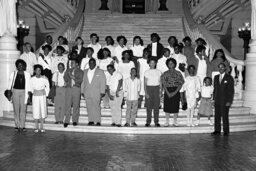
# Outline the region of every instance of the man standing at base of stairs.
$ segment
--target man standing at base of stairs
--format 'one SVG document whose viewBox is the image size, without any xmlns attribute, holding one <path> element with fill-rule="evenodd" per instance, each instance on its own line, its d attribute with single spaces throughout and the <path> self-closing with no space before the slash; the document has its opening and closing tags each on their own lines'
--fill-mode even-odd
<svg viewBox="0 0 256 171">
<path fill-rule="evenodd" d="M 233 101 L 234 93 L 234 81 L 232 76 L 226 73 L 225 74 L 226 68 L 226 67 L 224 63 L 220 63 L 218 67 L 219 69 L 219 75 L 214 76 L 214 87 L 213 98 L 215 106 L 215 129 L 212 135 L 220 135 L 221 129 L 221 117 L 223 121 L 223 128 L 224 136 L 228 136 L 229 134 L 229 110 L 231 105 Z"/>
</svg>

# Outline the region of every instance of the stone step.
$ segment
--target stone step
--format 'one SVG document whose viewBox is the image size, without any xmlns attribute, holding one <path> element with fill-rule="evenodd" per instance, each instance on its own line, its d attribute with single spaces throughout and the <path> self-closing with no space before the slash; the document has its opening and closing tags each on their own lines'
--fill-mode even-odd
<svg viewBox="0 0 256 171">
<path fill-rule="evenodd" d="M 242 114 L 240 115 L 230 115 L 230 118 L 229 116 L 230 123 L 237 123 L 254 122 L 252 121 L 256 122 L 256 115 Z M 105 116 L 104 114 L 101 118 L 101 123 L 105 125 L 110 125 L 112 122 L 112 117 L 109 115 Z M 83 124 L 87 124 L 88 122 L 88 116 L 86 115 L 81 115 L 79 118 L 79 123 Z M 188 124 L 187 123 L 187 119 L 186 116 L 179 116 L 178 119 L 179 124 L 184 125 Z M 137 117 L 136 119 L 136 123 L 140 125 L 142 125 L 146 123 L 146 117 Z M 49 113 L 46 119 L 47 122 L 55 122 L 55 118 L 54 114 L 50 113 Z M 9 119 L 13 119 L 14 117 L 14 113 L 12 112 L 4 112 L 4 117 Z M 201 117 L 200 120 L 200 125 L 207 125 L 208 123 L 208 118 L 206 117 Z M 35 120 L 33 118 L 32 112 L 28 112 L 26 116 L 26 121 L 31 121 Z M 166 120 L 164 115 L 160 115 L 159 119 L 159 123 L 162 124 L 164 124 Z M 122 124 L 125 124 L 126 120 L 124 114 L 122 117 Z M 171 115 L 170 120 L 170 124 L 172 121 L 173 115 Z M 193 120 L 196 121 L 196 117 L 195 115 Z"/>
<path fill-rule="evenodd" d="M 230 110 L 229 114 L 232 115 L 249 114 L 250 112 L 250 108 L 248 107 L 231 107 Z M 102 110 L 101 108 L 101 114 L 105 116 L 111 116 L 111 111 L 112 110 L 103 108 Z M 139 109 L 138 112 L 137 116 L 140 117 L 146 117 L 146 109 Z M 84 107 L 80 107 L 80 114 L 83 115 L 87 115 L 87 109 Z M 48 106 L 48 113 L 54 113 L 54 107 L 52 106 Z M 187 112 L 182 110 L 179 111 L 179 116 L 186 116 L 187 114 Z M 161 108 L 160 111 L 160 116 L 165 116 L 165 114 Z M 27 109 L 28 112 L 32 111 L 32 106 L 28 106 Z M 122 109 L 122 115 L 125 116 L 126 109 Z M 197 108 L 195 111 L 195 115 L 197 112 Z"/>
<path fill-rule="evenodd" d="M 94 126 L 86 126 L 86 124 L 81 124 L 77 126 L 74 126 L 70 125 L 66 128 L 63 128 L 63 125 L 58 125 L 54 124 L 51 122 L 47 122 L 44 124 L 44 128 L 48 131 L 49 130 L 59 131 L 80 132 L 102 133 L 107 133 L 128 134 L 181 134 L 202 133 L 209 133 L 213 131 L 214 130 L 213 126 L 206 125 L 202 125 L 195 127 L 186 127 L 186 125 L 181 125 L 178 127 L 143 127 L 143 125 L 136 127 L 111 127 L 106 125 L 98 126 L 100 127 Z M 230 126 L 230 132 L 232 132 L 251 131 L 256 130 L 255 122 L 250 122 L 246 123 L 231 123 Z M 4 118 L 0 118 L 0 125 L 5 126 L 14 127 L 14 120 L 12 119 Z M 34 129 L 35 127 L 34 122 L 26 122 L 26 128 L 30 129 Z M 27 131 L 31 131 L 33 130 L 29 130 Z"/>
</svg>

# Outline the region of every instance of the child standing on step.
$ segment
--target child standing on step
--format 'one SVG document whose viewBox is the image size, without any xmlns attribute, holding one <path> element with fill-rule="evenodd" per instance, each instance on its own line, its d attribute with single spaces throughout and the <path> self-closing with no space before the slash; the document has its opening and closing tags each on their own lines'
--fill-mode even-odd
<svg viewBox="0 0 256 171">
<path fill-rule="evenodd" d="M 188 106 L 187 113 L 187 126 L 194 126 L 193 122 L 193 118 L 195 109 L 197 103 L 197 99 L 199 96 L 201 89 L 200 81 L 198 76 L 195 76 L 195 67 L 194 65 L 190 65 L 188 68 L 189 77 L 188 75 L 185 79 L 185 82 L 183 87 L 185 92 L 187 103 L 187 108 Z"/>
<path fill-rule="evenodd" d="M 127 101 L 126 119 L 126 123 L 124 126 L 128 127 L 129 126 L 137 126 L 137 124 L 135 122 L 136 117 L 138 109 L 138 104 L 139 94 L 141 86 L 141 82 L 140 81 L 137 77 L 137 70 L 136 68 L 132 68 L 130 71 L 130 78 L 127 78 L 124 83 L 124 94 Z"/>
<path fill-rule="evenodd" d="M 44 121 L 47 116 L 47 106 L 46 97 L 49 93 L 49 83 L 48 79 L 44 76 L 41 75 L 43 68 L 41 65 L 34 65 L 34 70 L 35 74 L 36 75 L 31 78 L 31 89 L 33 93 L 33 100 L 32 98 L 33 104 L 32 106 L 33 110 L 33 117 L 35 120 L 35 131 L 33 132 L 38 133 L 39 131 L 39 119 L 40 121 L 40 128 L 41 132 L 45 132 L 43 125 Z"/>
<path fill-rule="evenodd" d="M 200 124 L 200 116 L 202 115 L 206 115 L 208 117 L 208 121 L 209 125 L 213 125 L 212 120 L 211 122 L 212 111 L 212 105 L 211 101 L 213 92 L 212 79 L 209 77 L 205 77 L 203 82 L 204 84 L 201 89 L 201 100 L 198 111 L 196 126 Z"/>
</svg>

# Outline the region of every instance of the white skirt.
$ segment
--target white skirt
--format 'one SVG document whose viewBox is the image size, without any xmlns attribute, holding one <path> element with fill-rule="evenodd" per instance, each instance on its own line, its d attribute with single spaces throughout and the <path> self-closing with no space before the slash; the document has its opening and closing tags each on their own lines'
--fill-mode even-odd
<svg viewBox="0 0 256 171">
<path fill-rule="evenodd" d="M 43 96 L 33 96 L 32 103 L 33 101 L 33 118 L 36 119 L 40 119 L 44 118 L 43 119 L 47 117 L 47 106 L 46 97 L 45 95 Z"/>
</svg>

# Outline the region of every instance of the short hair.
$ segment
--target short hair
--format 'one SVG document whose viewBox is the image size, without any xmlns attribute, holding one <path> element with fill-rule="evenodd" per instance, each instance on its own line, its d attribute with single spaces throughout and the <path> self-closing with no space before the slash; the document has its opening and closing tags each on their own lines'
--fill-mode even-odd
<svg viewBox="0 0 256 171">
<path fill-rule="evenodd" d="M 96 63 L 96 60 L 94 58 L 90 58 L 89 63 L 92 61 L 95 63 Z"/>
<path fill-rule="evenodd" d="M 38 67 L 42 72 L 43 70 L 43 69 L 42 65 L 38 64 L 34 65 L 34 69 L 35 71 Z"/>
<path fill-rule="evenodd" d="M 94 53 L 94 49 L 91 47 L 87 47 L 86 50 L 87 50 L 86 53 L 89 49 L 90 50 Z"/>
<path fill-rule="evenodd" d="M 99 42 L 99 37 L 96 33 L 92 33 L 90 36 L 90 40 L 93 36 L 96 36 L 97 40 L 96 38 L 96 42 Z"/>
<path fill-rule="evenodd" d="M 111 57 L 111 51 L 107 48 L 106 47 L 102 49 L 102 52 L 107 51 L 109 53 L 108 57 Z"/>
<path fill-rule="evenodd" d="M 44 45 L 42 48 L 42 50 L 49 49 L 47 50 L 52 51 L 52 47 L 49 45 Z"/>
<path fill-rule="evenodd" d="M 197 53 L 204 51 L 202 50 L 206 50 L 206 47 L 204 45 L 200 45 L 196 48 L 196 53 L 199 54 Z"/>
<path fill-rule="evenodd" d="M 188 69 L 191 68 L 193 68 L 195 70 L 196 69 L 195 65 L 190 65 L 189 64 Z"/>
<path fill-rule="evenodd" d="M 201 41 L 203 45 L 207 45 L 206 41 L 202 38 L 200 37 L 194 41 L 197 43 L 200 41 Z"/>
<path fill-rule="evenodd" d="M 56 47 L 57 51 L 59 48 L 62 52 L 63 54 L 65 52 L 65 48 L 62 46 L 58 46 Z"/>
<path fill-rule="evenodd" d="M 31 47 L 31 43 L 27 42 L 25 42 L 24 45 L 27 46 L 25 45 L 30 45 Z"/>
<path fill-rule="evenodd" d="M 206 77 L 203 79 L 203 83 L 205 83 L 208 78 L 210 81 L 210 86 L 212 83 L 212 78 L 210 77 Z"/>
<path fill-rule="evenodd" d="M 109 44 L 114 45 L 114 38 L 113 40 L 112 36 L 106 36 L 105 41 L 107 41 L 107 39 L 111 39 L 111 43 Z"/>
<path fill-rule="evenodd" d="M 16 68 L 18 68 L 18 65 L 21 64 L 23 65 L 24 69 L 26 69 L 27 65 L 25 61 L 22 59 L 17 59 L 15 63 Z"/>
<path fill-rule="evenodd" d="M 70 58 L 69 61 L 73 61 L 77 64 L 79 64 L 79 60 L 76 58 Z"/>
<path fill-rule="evenodd" d="M 117 42 L 118 42 L 122 39 L 124 39 L 124 44 L 125 46 L 127 44 L 127 40 L 125 36 L 121 35 L 117 37 Z"/>
<path fill-rule="evenodd" d="M 173 58 L 168 58 L 166 61 L 166 64 L 167 68 L 170 61 L 174 64 L 174 68 L 176 68 L 177 64 L 177 61 Z"/>
<path fill-rule="evenodd" d="M 176 42 L 173 46 L 173 48 L 178 47 L 180 49 L 181 48 L 179 44 L 177 43 Z"/>
<path fill-rule="evenodd" d="M 124 56 L 125 53 L 128 53 L 129 55 L 129 59 L 130 61 L 133 56 L 133 54 L 132 50 L 126 50 L 122 52 L 122 60 L 124 60 L 123 56 Z"/>
<path fill-rule="evenodd" d="M 130 71 L 135 70 L 136 71 L 136 75 L 135 75 L 137 78 L 138 71 L 136 67 L 133 67 L 133 69 L 132 67 Z"/>
<path fill-rule="evenodd" d="M 178 43 L 178 38 L 177 40 L 176 36 L 169 36 L 168 41 L 168 42 L 172 39 L 176 40 L 175 41 L 175 43 Z"/>
<path fill-rule="evenodd" d="M 170 49 L 168 48 L 164 48 L 163 50 L 163 54 L 164 53 L 168 52 L 166 51 L 170 52 Z"/>
<path fill-rule="evenodd" d="M 153 61 L 157 64 L 158 61 L 157 58 L 153 57 L 149 57 L 151 58 L 148 58 L 147 62 L 149 65 L 150 61 Z"/>
<path fill-rule="evenodd" d="M 64 37 L 63 36 L 59 36 L 57 40 L 59 41 L 59 39 L 63 39 L 64 41 Z"/>
<path fill-rule="evenodd" d="M 80 40 L 82 41 L 82 44 L 84 44 L 84 40 L 79 36 L 75 39 L 75 41 Z"/>
<path fill-rule="evenodd" d="M 71 51 L 68 56 L 69 58 L 73 58 L 74 54 L 76 58 L 79 56 L 77 52 L 78 51 Z"/>
<path fill-rule="evenodd" d="M 223 65 L 226 69 L 226 64 L 222 62 L 218 64 L 218 69 L 220 65 Z"/>
<path fill-rule="evenodd" d="M 133 39 L 133 44 L 134 46 L 134 41 L 137 39 L 141 40 L 140 41 L 140 45 L 143 46 L 144 44 L 143 39 L 139 36 L 135 36 Z"/>
<path fill-rule="evenodd" d="M 65 69 L 65 67 L 64 62 L 63 64 L 62 62 L 58 64 L 58 67 L 61 66 Z"/>
<path fill-rule="evenodd" d="M 114 65 L 112 64 L 111 64 L 107 65 L 107 68 L 109 68 L 109 67 L 113 69 L 115 69 Z"/>
<path fill-rule="evenodd" d="M 151 40 L 154 36 L 155 37 L 157 38 L 157 42 L 159 42 L 161 40 L 160 36 L 156 33 L 152 33 L 150 37 L 151 37 Z"/>
<path fill-rule="evenodd" d="M 185 43 L 187 41 L 192 42 L 191 38 L 189 36 L 185 36 L 187 37 L 184 37 L 182 41 Z"/>
<path fill-rule="evenodd" d="M 51 38 L 52 40 L 52 36 L 51 35 L 48 35 L 47 34 L 46 39 Z"/>
</svg>

